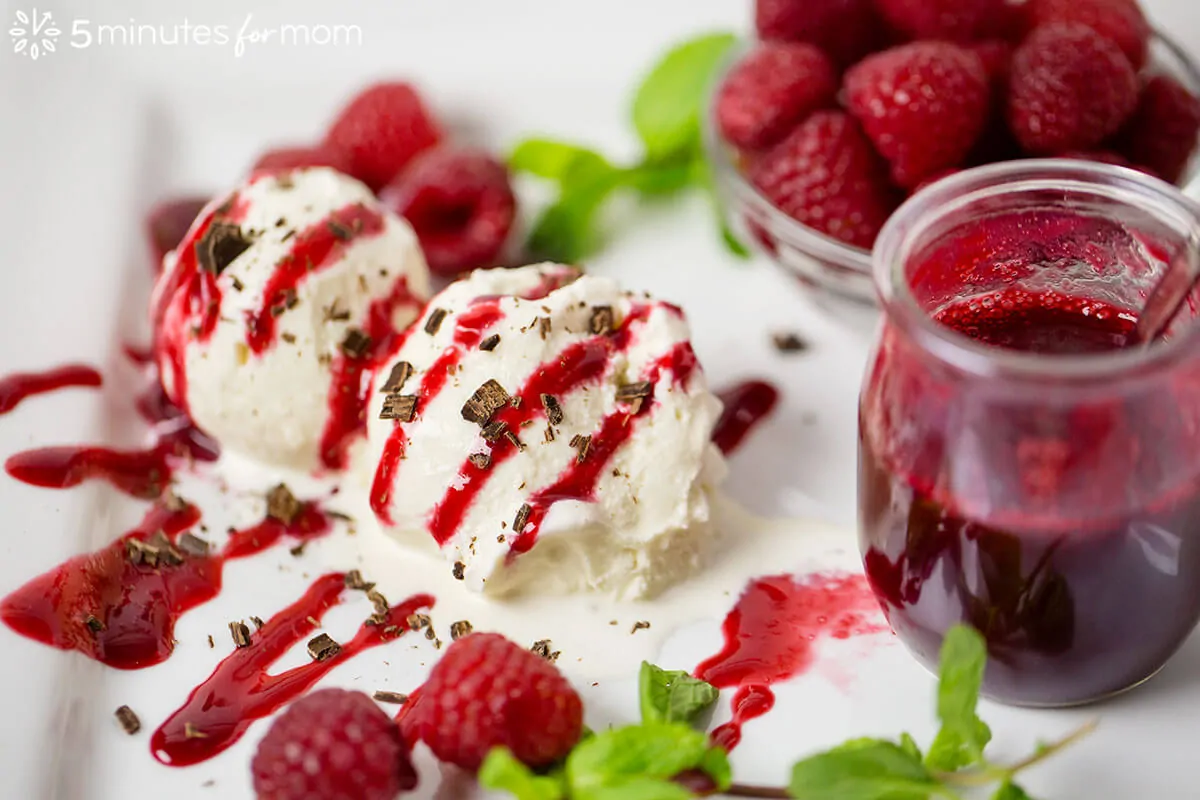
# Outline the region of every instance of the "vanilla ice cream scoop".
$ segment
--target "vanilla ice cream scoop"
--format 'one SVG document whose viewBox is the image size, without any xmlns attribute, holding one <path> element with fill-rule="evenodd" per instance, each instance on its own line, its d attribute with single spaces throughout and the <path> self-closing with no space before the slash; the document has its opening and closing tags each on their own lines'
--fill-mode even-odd
<svg viewBox="0 0 1200 800">
<path fill-rule="evenodd" d="M 497 596 L 522 591 L 606 590 L 626 598 L 649 597 L 700 567 L 709 537 L 709 492 L 724 475 L 723 460 L 709 440 L 722 405 L 709 390 L 690 343 L 689 325 L 678 307 L 622 291 L 613 280 L 546 263 L 517 269 L 478 271 L 434 297 L 379 376 L 370 411 L 367 450 L 372 507 L 385 529 L 398 540 L 440 549 L 453 573 L 473 589 Z"/>
<path fill-rule="evenodd" d="M 351 449 L 364 437 L 370 375 L 393 348 L 400 331 L 415 318 L 428 294 L 428 272 L 415 236 L 406 222 L 382 208 L 366 186 L 331 169 L 317 168 L 255 175 L 233 193 L 206 206 L 178 247 L 167 255 L 152 303 L 156 356 L 166 394 L 225 448 L 267 463 L 307 470 L 340 470 L 347 465 Z"/>
</svg>

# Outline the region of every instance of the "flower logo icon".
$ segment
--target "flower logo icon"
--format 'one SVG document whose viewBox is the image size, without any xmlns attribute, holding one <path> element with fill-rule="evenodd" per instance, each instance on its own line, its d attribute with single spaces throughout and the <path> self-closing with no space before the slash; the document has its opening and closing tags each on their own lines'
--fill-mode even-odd
<svg viewBox="0 0 1200 800">
<path fill-rule="evenodd" d="M 9 32 L 13 39 L 13 53 L 23 54 L 35 61 L 45 54 L 55 52 L 55 39 L 62 33 L 55 25 L 50 12 L 40 12 L 35 8 L 28 12 L 16 10 L 14 23 Z"/>
</svg>

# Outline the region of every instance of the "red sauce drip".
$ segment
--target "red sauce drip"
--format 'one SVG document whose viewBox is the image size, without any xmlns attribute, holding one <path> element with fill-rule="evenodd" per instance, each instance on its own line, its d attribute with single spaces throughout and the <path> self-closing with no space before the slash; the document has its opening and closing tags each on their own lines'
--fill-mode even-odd
<svg viewBox="0 0 1200 800">
<path fill-rule="evenodd" d="M 733 719 L 712 732 L 714 741 L 732 747 L 740 741 L 742 724 L 769 711 L 775 701 L 769 685 L 801 675 L 815 662 L 815 644 L 823 637 L 841 639 L 887 631 L 887 626 L 873 620 L 879 608 L 865 578 L 858 575 L 812 575 L 801 580 L 787 574 L 756 579 L 749 584 L 723 623 L 724 646 L 720 652 L 698 665 L 693 674 L 719 688 L 736 688 Z"/>
<path fill-rule="evenodd" d="M 441 392 L 452 370 L 456 369 L 463 353 L 479 344 L 488 330 L 504 317 L 499 305 L 500 298 L 496 297 L 475 303 L 457 319 L 452 345 L 445 350 L 422 375 L 416 392 L 418 399 L 416 419 L 420 419 L 422 408 Z M 407 445 L 407 436 L 401 423 L 397 422 L 385 444 L 373 481 L 370 496 L 370 504 L 377 517 L 384 523 L 392 522 L 388 505 L 394 475 L 404 458 Z M 412 329 L 401 336 L 409 335 Z"/>
<path fill-rule="evenodd" d="M 178 566 L 135 564 L 127 556 L 127 541 L 147 541 L 161 530 L 172 543 L 200 521 L 200 512 L 191 505 L 175 512 L 155 505 L 137 527 L 99 551 L 75 557 L 33 580 L 0 601 L 0 620 L 19 634 L 59 649 L 78 651 L 91 658 L 119 669 L 139 669 L 166 661 L 173 650 L 175 623 L 185 612 L 215 597 L 220 592 L 224 563 L 260 552 L 286 535 L 304 540 L 326 533 L 331 527 L 326 515 L 309 502 L 290 526 L 272 518 L 243 531 L 234 532 L 223 550 L 203 556 L 186 555 Z M 87 624 L 89 615 L 99 623 L 95 632 Z"/>
<path fill-rule="evenodd" d="M 655 392 L 664 372 L 670 374 L 675 385 L 682 386 L 689 380 L 698 365 L 691 343 L 684 342 L 678 344 L 666 355 L 648 365 L 638 380 L 653 383 L 651 395 L 644 399 L 637 414 L 630 414 L 625 410 L 618 410 L 606 416 L 592 435 L 586 458 L 582 462 L 572 461 L 555 482 L 534 493 L 529 499 L 531 512 L 523 530 L 516 532 L 511 544 L 511 555 L 527 552 L 536 544 L 538 532 L 548 510 L 557 502 L 565 500 L 593 501 L 598 482 L 614 455 L 633 433 L 637 420 L 647 415 L 653 405 Z"/>
<path fill-rule="evenodd" d="M 155 369 L 150 369 L 146 390 L 138 397 L 136 405 L 141 416 L 153 425 L 155 441 L 150 447 L 140 450 L 120 450 L 99 446 L 72 445 L 33 449 L 15 454 L 5 461 L 5 470 L 12 477 L 25 483 L 45 488 L 63 489 L 73 487 L 89 480 L 103 480 L 131 496 L 148 499 L 159 497 L 172 476 L 171 460 L 177 458 L 193 461 L 215 461 L 219 454 L 218 444 L 197 428 L 185 412 L 167 398 Z"/>
<path fill-rule="evenodd" d="M 747 381 L 717 393 L 725 406 L 713 432 L 713 441 L 721 451 L 727 455 L 738 447 L 753 428 L 771 413 L 777 404 L 779 396 L 778 390 L 770 384 L 760 381 Z"/>
<path fill-rule="evenodd" d="M 384 219 L 379 213 L 359 203 L 337 209 L 324 219 L 296 233 L 292 239 L 290 251 L 278 261 L 264 290 L 261 309 L 246 314 L 247 332 L 247 344 L 253 353 L 261 354 L 274 343 L 276 330 L 276 316 L 288 307 L 289 299 L 294 298 L 296 289 L 310 274 L 337 263 L 351 243 L 362 237 L 378 235 L 384 229 Z"/>
<path fill-rule="evenodd" d="M 73 387 L 98 387 L 102 385 L 102 377 L 98 371 L 86 365 L 73 364 L 34 373 L 16 373 L 0 379 L 0 414 L 7 413 L 28 397 Z"/>
<path fill-rule="evenodd" d="M 81 446 L 58 446 L 30 450 L 15 454 L 6 460 L 5 469 L 10 476 L 27 484 L 45 488 L 62 489 L 74 487 L 88 480 L 104 480 L 123 492 L 137 498 L 152 499 L 160 496 L 171 476 L 171 468 L 167 460 L 167 451 L 158 446 L 145 450 L 123 451 L 103 447 Z"/>
<path fill-rule="evenodd" d="M 267 673 L 272 664 L 298 643 L 312 636 L 325 612 L 340 603 L 345 593 L 344 574 L 336 573 L 320 577 L 300 599 L 268 620 L 260 631 L 253 634 L 251 646 L 237 649 L 222 661 L 206 681 L 193 690 L 186 703 L 172 714 L 152 736 L 151 751 L 160 762 L 172 766 L 188 766 L 215 756 L 239 740 L 251 723 L 268 715 L 308 690 L 332 669 L 364 651 L 396 639 L 408 630 L 407 618 L 418 611 L 432 607 L 434 599 L 427 595 L 416 595 L 390 608 L 385 625 L 364 624 L 350 641 L 342 644 L 339 653 L 322 661 L 314 661 L 276 675 Z"/>
<path fill-rule="evenodd" d="M 402 278 L 396 282 L 390 295 L 373 301 L 361 329 L 371 340 L 369 352 L 360 357 L 351 357 L 339 351 L 331 367 L 332 379 L 328 400 L 329 412 L 321 441 L 320 452 L 322 464 L 330 470 L 341 470 L 347 466 L 349 446 L 366 432 L 366 411 L 373 388 L 375 373 L 398 348 L 405 335 L 393 322 L 396 313 L 403 308 L 419 309 L 422 303 L 409 292 L 406 280 Z"/>
<path fill-rule="evenodd" d="M 185 237 L 194 220 L 199 216 L 207 202 L 208 198 L 186 197 L 162 202 L 153 208 L 147 217 L 146 223 L 148 236 L 154 261 L 153 266 L 156 273 L 162 269 L 163 259 L 167 252 L 176 248 Z"/>
</svg>

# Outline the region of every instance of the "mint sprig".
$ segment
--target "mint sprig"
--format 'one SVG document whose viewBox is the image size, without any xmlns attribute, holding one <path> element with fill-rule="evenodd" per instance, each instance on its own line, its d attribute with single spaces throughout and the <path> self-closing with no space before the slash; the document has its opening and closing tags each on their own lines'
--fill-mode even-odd
<svg viewBox="0 0 1200 800">
<path fill-rule="evenodd" d="M 531 138 L 517 144 L 509 158 L 509 167 L 556 183 L 558 199 L 543 211 L 534 224 L 526 246 L 534 257 L 564 262 L 577 262 L 597 251 L 602 243 L 600 216 L 605 203 L 619 191 L 629 191 L 646 200 L 672 197 L 693 187 L 708 191 L 715 201 L 715 190 L 702 148 L 701 123 L 705 98 L 719 64 L 735 41 L 733 34 L 715 32 L 676 45 L 650 72 L 635 93 L 631 119 L 643 147 L 643 155 L 632 164 L 619 165 L 589 147 L 543 138 Z M 722 239 L 731 252 L 744 257 L 749 252 L 721 222 Z"/>
<path fill-rule="evenodd" d="M 718 697 L 718 690 L 709 683 L 693 677 L 684 671 L 668 671 L 643 661 L 639 676 L 639 697 L 640 711 L 643 722 L 677 722 L 690 724 L 702 713 L 714 704 Z"/>
<path fill-rule="evenodd" d="M 986 642 L 973 628 L 961 624 L 948 631 L 940 655 L 937 714 L 942 725 L 926 755 L 911 736 L 904 732 L 895 740 L 876 738 L 854 739 L 795 763 L 788 787 L 753 787 L 733 783 L 728 760 L 722 748 L 712 746 L 704 734 L 688 726 L 717 699 L 716 688 L 681 671 L 669 671 L 644 662 L 638 680 L 643 723 L 594 734 L 580 741 L 561 766 L 544 775 L 535 774 L 503 749 L 493 750 L 478 775 L 482 786 L 508 792 L 520 800 L 686 800 L 697 795 L 676 777 L 701 773 L 708 778 L 709 794 L 721 792 L 734 796 L 792 798 L 799 800 L 963 800 L 965 790 L 994 787 L 990 800 L 1033 800 L 1017 782 L 1018 775 L 1089 734 L 1096 724 L 1090 723 L 1054 743 L 1039 744 L 1028 757 L 1006 765 L 989 760 L 985 752 L 992 730 L 978 717 L 977 707 L 986 661 Z"/>
</svg>

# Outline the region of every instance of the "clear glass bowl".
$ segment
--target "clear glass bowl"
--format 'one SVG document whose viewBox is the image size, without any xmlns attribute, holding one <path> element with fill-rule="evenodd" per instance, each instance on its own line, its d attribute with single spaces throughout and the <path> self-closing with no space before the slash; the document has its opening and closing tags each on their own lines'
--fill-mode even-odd
<svg viewBox="0 0 1200 800">
<path fill-rule="evenodd" d="M 813 293 L 814 299 L 848 321 L 875 322 L 877 298 L 873 284 L 871 252 L 844 243 L 805 226 L 777 208 L 746 179 L 736 162 L 737 152 L 722 140 L 715 122 L 715 96 L 727 73 L 749 50 L 749 42 L 732 52 L 712 89 L 703 122 L 706 153 L 713 170 L 723 212 L 730 227 L 742 240 L 750 243 L 790 273 Z M 1178 45 L 1158 32 L 1151 43 L 1150 69 L 1171 75 L 1200 97 L 1200 66 Z M 1194 158 L 1182 183 L 1191 184 L 1200 174 L 1200 158 Z"/>
</svg>

